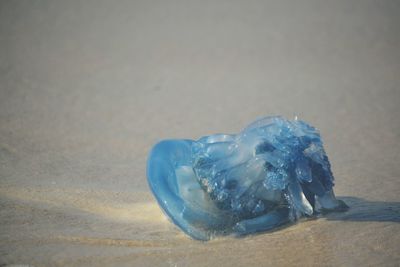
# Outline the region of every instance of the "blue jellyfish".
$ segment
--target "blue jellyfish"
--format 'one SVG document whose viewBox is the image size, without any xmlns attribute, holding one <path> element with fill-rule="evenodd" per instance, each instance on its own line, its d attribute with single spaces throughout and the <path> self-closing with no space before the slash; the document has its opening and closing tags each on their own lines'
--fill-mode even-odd
<svg viewBox="0 0 400 267">
<path fill-rule="evenodd" d="M 324 150 L 319 132 L 312 126 L 300 120 L 288 120 L 279 116 L 272 116 L 257 120 L 237 134 L 216 134 L 203 137 L 198 140 L 164 140 L 155 145 L 152 149 L 147 162 L 147 175 L 149 185 L 163 211 L 183 231 L 194 239 L 209 240 L 215 236 L 232 234 L 240 236 L 263 231 L 269 231 L 286 224 L 294 222 L 303 216 L 312 216 L 318 212 L 345 211 L 349 208 L 343 201 L 336 199 L 333 190 L 334 180 L 328 158 Z"/>
</svg>

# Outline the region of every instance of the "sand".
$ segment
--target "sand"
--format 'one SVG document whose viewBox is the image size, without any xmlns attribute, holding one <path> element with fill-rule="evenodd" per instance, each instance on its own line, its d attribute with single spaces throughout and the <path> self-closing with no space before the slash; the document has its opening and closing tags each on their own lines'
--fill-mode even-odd
<svg viewBox="0 0 400 267">
<path fill-rule="evenodd" d="M 0 265 L 17 264 L 40 266 L 397 266 L 400 262 L 400 25 L 400 4 L 394 1 L 0 1 Z M 303 119 L 320 128 L 336 179 L 335 192 L 352 208 L 347 212 L 304 221 L 278 231 L 241 238 L 225 237 L 205 243 L 191 240 L 165 218 L 149 191 L 145 171 L 147 153 L 157 141 L 167 138 L 198 138 L 203 135 L 220 132 L 234 133 L 256 118 L 274 114 Z"/>
</svg>

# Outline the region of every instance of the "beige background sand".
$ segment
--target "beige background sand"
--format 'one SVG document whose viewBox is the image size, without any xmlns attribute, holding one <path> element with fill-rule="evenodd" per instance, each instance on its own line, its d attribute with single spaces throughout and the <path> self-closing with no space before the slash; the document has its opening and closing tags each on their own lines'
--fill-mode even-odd
<svg viewBox="0 0 400 267">
<path fill-rule="evenodd" d="M 36 266 L 262 266 L 399 266 L 400 260 L 400 1 L 226 1 L 0 1 L 0 264 L 30 264 Z M 279 114 L 289 117 L 296 115 L 318 127 L 322 132 L 336 179 L 336 193 L 351 206 L 350 212 L 304 222 L 280 231 L 238 239 L 228 237 L 205 243 L 190 240 L 165 219 L 151 195 L 146 182 L 145 169 L 147 153 L 154 143 L 163 138 L 195 138 L 215 132 L 236 132 L 258 116 Z"/>
</svg>

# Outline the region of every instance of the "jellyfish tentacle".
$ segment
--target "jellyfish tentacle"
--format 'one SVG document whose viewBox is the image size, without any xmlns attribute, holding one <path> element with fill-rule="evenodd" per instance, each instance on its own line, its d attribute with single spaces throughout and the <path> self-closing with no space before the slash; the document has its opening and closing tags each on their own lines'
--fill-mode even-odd
<svg viewBox="0 0 400 267">
<path fill-rule="evenodd" d="M 261 216 L 250 219 L 243 220 L 235 224 L 233 231 L 235 235 L 245 235 L 258 232 L 271 230 L 284 224 L 290 222 L 289 213 L 289 208 L 284 206 L 283 208 L 279 208 L 275 210 Z"/>
</svg>

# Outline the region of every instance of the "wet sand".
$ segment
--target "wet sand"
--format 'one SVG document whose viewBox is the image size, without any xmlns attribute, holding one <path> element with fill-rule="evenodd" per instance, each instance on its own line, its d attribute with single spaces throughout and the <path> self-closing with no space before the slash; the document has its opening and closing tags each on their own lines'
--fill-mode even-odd
<svg viewBox="0 0 400 267">
<path fill-rule="evenodd" d="M 36 266 L 388 266 L 400 265 L 400 36 L 400 5 L 394 1 L 298 1 L 291 3 L 284 1 L 195 1 L 150 2 L 146 1 L 1 1 L 0 6 L 0 264 L 24 264 Z M 303 221 L 277 231 L 241 238 L 223 237 L 205 243 L 191 240 L 166 219 L 149 191 L 145 176 L 146 157 L 152 145 L 164 138 L 198 138 L 203 135 L 220 132 L 234 133 L 256 118 L 273 114 L 304 119 L 320 129 L 336 180 L 335 193 L 351 207 L 348 212 L 332 214 L 316 219 Z"/>
</svg>

